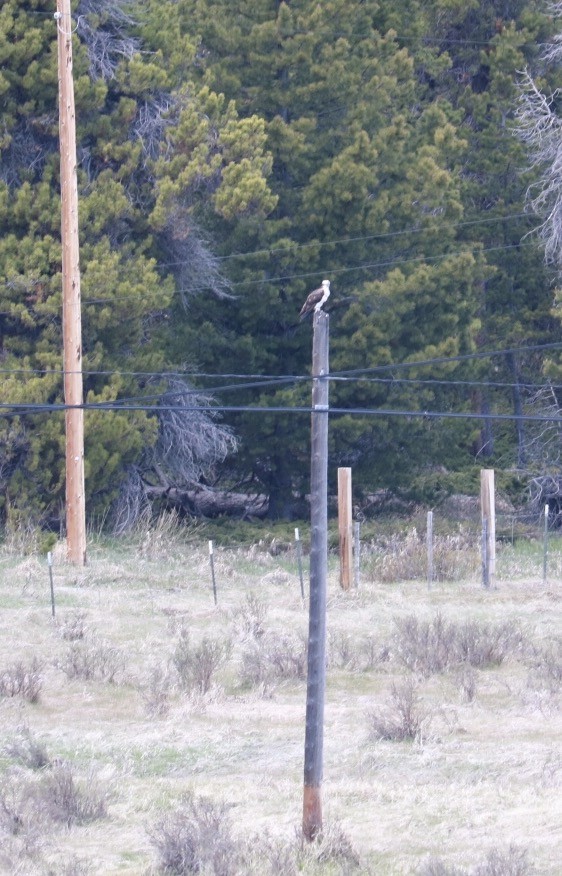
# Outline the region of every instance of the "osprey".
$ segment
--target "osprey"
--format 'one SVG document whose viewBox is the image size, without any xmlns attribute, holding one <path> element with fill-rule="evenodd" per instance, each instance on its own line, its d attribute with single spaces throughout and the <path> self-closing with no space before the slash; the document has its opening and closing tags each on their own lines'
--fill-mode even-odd
<svg viewBox="0 0 562 876">
<path fill-rule="evenodd" d="M 330 294 L 330 280 L 323 280 L 321 286 L 309 294 L 300 312 L 300 319 L 302 320 L 306 315 L 312 311 L 318 312 L 323 306 L 327 300 Z"/>
</svg>

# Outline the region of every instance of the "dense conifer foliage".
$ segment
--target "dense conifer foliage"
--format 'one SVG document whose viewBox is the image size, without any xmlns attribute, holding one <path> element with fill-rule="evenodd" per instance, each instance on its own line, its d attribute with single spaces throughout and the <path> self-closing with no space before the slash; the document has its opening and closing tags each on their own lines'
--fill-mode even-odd
<svg viewBox="0 0 562 876">
<path fill-rule="evenodd" d="M 331 403 L 338 408 L 397 411 L 401 415 L 341 414 L 331 419 L 331 467 L 353 465 L 357 490 L 385 488 L 432 496 L 484 461 L 507 470 L 525 466 L 527 439 L 522 424 L 404 417 L 406 411 L 522 413 L 527 385 L 544 381 L 541 351 L 513 352 L 560 338 L 551 279 L 532 231 L 536 222 L 525 210 L 525 192 L 537 176 L 513 130 L 521 71 L 529 66 L 551 90 L 558 74 L 540 48 L 558 28 L 538 2 L 418 2 L 230 0 L 79 0 L 73 8 L 86 402 L 111 406 L 86 412 L 86 475 L 90 515 L 117 507 L 122 520 L 141 512 L 149 495 L 185 497 L 200 482 L 266 494 L 271 516 L 291 516 L 302 510 L 307 488 L 309 419 L 280 409 L 309 403 L 310 385 L 304 378 L 310 370 L 311 327 L 297 318 L 305 293 L 326 277 L 332 281 L 331 368 L 342 377 L 331 386 Z M 4 408 L 0 422 L 0 499 L 4 519 L 28 516 L 55 523 L 64 501 L 64 432 L 62 412 L 22 410 L 21 404 L 49 405 L 62 402 L 61 280 L 56 35 L 53 0 L 5 0 L 0 10 L 0 349 Z M 257 406 L 257 412 L 225 410 L 218 420 L 215 402 L 223 408 Z"/>
</svg>

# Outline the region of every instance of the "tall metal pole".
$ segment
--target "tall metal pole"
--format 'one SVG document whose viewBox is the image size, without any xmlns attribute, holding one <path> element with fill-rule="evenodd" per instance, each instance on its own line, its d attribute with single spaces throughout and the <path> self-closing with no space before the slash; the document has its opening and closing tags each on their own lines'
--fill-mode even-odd
<svg viewBox="0 0 562 876">
<path fill-rule="evenodd" d="M 305 745 L 304 764 L 303 835 L 308 841 L 312 841 L 322 829 L 322 813 L 321 790 L 323 770 L 323 742 L 325 687 L 326 614 L 327 568 L 327 488 L 329 369 L 329 317 L 323 310 L 313 314 L 312 402 L 311 443 L 311 535 L 308 657 Z"/>
<path fill-rule="evenodd" d="M 58 0 L 56 13 L 58 57 L 61 212 L 63 320 L 64 396 L 67 407 L 65 415 L 66 445 L 66 509 L 67 557 L 70 562 L 83 566 L 86 562 L 85 488 L 84 483 L 84 414 L 81 406 L 83 402 L 81 308 L 79 254 L 77 174 L 75 110 L 72 64 L 72 25 L 70 0 Z"/>
</svg>

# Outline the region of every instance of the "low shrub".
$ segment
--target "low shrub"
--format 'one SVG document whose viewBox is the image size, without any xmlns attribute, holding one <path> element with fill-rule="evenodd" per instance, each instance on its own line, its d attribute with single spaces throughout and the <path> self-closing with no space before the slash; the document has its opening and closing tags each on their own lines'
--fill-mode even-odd
<svg viewBox="0 0 562 876">
<path fill-rule="evenodd" d="M 384 707 L 375 709 L 369 713 L 369 737 L 373 740 L 401 741 L 418 739 L 421 735 L 422 729 L 428 722 L 429 713 L 422 707 L 417 686 L 409 679 L 401 683 L 392 685 L 389 703 Z"/>
<path fill-rule="evenodd" d="M 306 678 L 307 668 L 307 642 L 305 638 L 275 633 L 267 633 L 258 641 L 251 643 L 242 653 L 240 672 L 241 683 L 253 686 L 262 685 L 267 688 L 271 684 L 286 680 L 302 680 Z"/>
<path fill-rule="evenodd" d="M 529 876 L 535 871 L 528 860 L 528 854 L 526 849 L 511 845 L 506 852 L 495 848 L 490 850 L 483 861 L 467 869 L 449 865 L 438 859 L 432 858 L 417 871 L 418 876 Z"/>
<path fill-rule="evenodd" d="M 404 535 L 395 533 L 379 539 L 366 557 L 364 575 L 372 580 L 387 583 L 415 580 L 426 580 L 428 572 L 426 539 L 414 528 Z M 435 536 L 433 542 L 433 580 L 438 581 L 453 581 L 469 578 L 478 573 L 480 560 L 479 548 L 473 536 L 467 532 L 462 530 L 453 535 Z"/>
<path fill-rule="evenodd" d="M 44 775 L 36 788 L 36 799 L 42 811 L 51 821 L 63 824 L 68 827 L 75 825 L 82 825 L 103 818 L 107 815 L 107 795 L 91 777 L 86 780 L 81 780 L 76 777 L 73 767 L 69 764 L 58 764 L 50 771 Z"/>
<path fill-rule="evenodd" d="M 176 809 L 160 818 L 149 830 L 149 838 L 157 853 L 157 872 L 174 876 L 186 876 L 190 874 L 204 873 L 216 876 L 233 876 L 240 872 L 239 865 L 241 854 L 240 844 L 232 837 L 232 831 L 227 806 L 223 804 L 216 804 L 206 797 L 196 797 L 191 793 L 185 795 Z"/>
<path fill-rule="evenodd" d="M 562 639 L 556 639 L 542 646 L 533 648 L 528 658 L 529 674 L 527 682 L 528 686 L 534 689 L 546 690 L 553 695 L 560 693 L 562 686 Z"/>
<path fill-rule="evenodd" d="M 42 666 L 38 659 L 34 657 L 28 664 L 18 661 L 0 671 L 0 697 L 21 697 L 31 703 L 36 703 L 39 699 L 43 683 L 42 672 Z"/>
<path fill-rule="evenodd" d="M 243 637 L 261 638 L 265 632 L 265 622 L 268 610 L 265 602 L 260 597 L 253 593 L 247 593 L 244 604 L 234 612 L 234 620 Z"/>
<path fill-rule="evenodd" d="M 159 666 L 154 666 L 149 673 L 147 684 L 141 688 L 140 692 L 144 702 L 146 712 L 149 717 L 163 717 L 168 713 L 170 705 L 170 694 L 171 682 L 168 672 L 163 668 Z"/>
<path fill-rule="evenodd" d="M 40 770 L 49 766 L 51 762 L 45 745 L 37 740 L 32 734 L 28 727 L 24 726 L 19 729 L 17 734 L 14 739 L 9 742 L 4 746 L 4 750 L 8 757 L 21 766 L 34 770 Z"/>
<path fill-rule="evenodd" d="M 59 620 L 58 625 L 59 634 L 63 640 L 70 641 L 75 641 L 84 639 L 86 632 L 86 624 L 87 612 L 76 610 Z"/>
<path fill-rule="evenodd" d="M 447 621 L 438 613 L 431 621 L 420 621 L 413 615 L 394 619 L 395 629 L 392 644 L 393 653 L 400 662 L 412 671 L 427 677 L 464 664 L 478 668 L 498 666 L 510 655 L 523 653 L 524 637 L 517 623 L 513 621 L 507 621 L 496 625 L 471 621 L 460 623 Z"/>
<path fill-rule="evenodd" d="M 118 677 L 124 670 L 126 661 L 123 653 L 114 645 L 95 636 L 89 636 L 82 640 L 73 641 L 63 659 L 56 661 L 56 666 L 63 671 L 69 680 L 76 679 L 116 683 Z"/>
<path fill-rule="evenodd" d="M 172 664 L 176 670 L 181 688 L 188 691 L 195 691 L 201 694 L 205 694 L 210 690 L 215 673 L 228 658 L 230 654 L 230 643 L 206 637 L 197 645 L 192 645 L 188 631 L 182 626 L 172 657 Z"/>
</svg>

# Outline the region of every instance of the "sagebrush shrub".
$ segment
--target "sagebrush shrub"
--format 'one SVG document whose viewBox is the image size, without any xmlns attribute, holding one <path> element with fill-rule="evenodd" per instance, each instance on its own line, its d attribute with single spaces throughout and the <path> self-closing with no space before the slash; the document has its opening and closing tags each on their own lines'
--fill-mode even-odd
<svg viewBox="0 0 562 876">
<path fill-rule="evenodd" d="M 527 661 L 529 667 L 528 686 L 537 689 L 544 689 L 553 695 L 559 694 L 562 687 L 562 639 L 556 639 L 544 645 L 533 648 Z"/>
<path fill-rule="evenodd" d="M 163 717 L 168 713 L 170 705 L 170 690 L 171 684 L 169 676 L 165 669 L 159 666 L 155 666 L 150 671 L 147 684 L 141 689 L 141 693 L 145 706 L 146 711 L 149 717 Z"/>
<path fill-rule="evenodd" d="M 67 641 L 75 641 L 84 639 L 86 632 L 86 623 L 87 613 L 84 611 L 76 610 L 61 619 L 58 623 L 58 627 L 61 638 Z"/>
<path fill-rule="evenodd" d="M 234 616 L 236 623 L 244 637 L 261 638 L 265 632 L 265 622 L 268 610 L 266 604 L 260 597 L 253 593 L 248 593 L 242 606 L 235 611 Z"/>
<path fill-rule="evenodd" d="M 188 631 L 182 627 L 172 658 L 172 664 L 176 670 L 180 685 L 184 690 L 193 691 L 204 694 L 210 690 L 214 675 L 221 665 L 227 660 L 230 653 L 230 643 L 205 636 L 198 645 L 192 645 Z"/>
<path fill-rule="evenodd" d="M 56 662 L 57 667 L 63 671 L 69 680 L 76 679 L 114 683 L 125 668 L 126 659 L 121 650 L 110 643 L 95 636 L 91 636 L 71 643 L 64 658 Z"/>
<path fill-rule="evenodd" d="M 396 534 L 380 538 L 365 562 L 365 576 L 384 583 L 415 580 L 425 580 L 427 576 L 427 540 L 414 528 L 404 535 Z M 433 580 L 438 581 L 452 581 L 459 580 L 475 575 L 479 568 L 479 554 L 473 537 L 468 533 L 461 530 L 456 535 L 434 536 L 433 545 Z"/>
<path fill-rule="evenodd" d="M 4 748 L 5 753 L 15 762 L 23 766 L 33 770 L 40 770 L 50 765 L 50 759 L 45 745 L 37 740 L 32 734 L 28 727 L 24 726 L 19 729 L 17 734 L 14 739 L 6 744 Z"/>
<path fill-rule="evenodd" d="M 499 666 L 510 655 L 523 652 L 524 637 L 517 623 L 513 621 L 507 621 L 496 625 L 470 620 L 460 623 L 445 620 L 439 612 L 431 621 L 421 621 L 412 615 L 394 619 L 395 629 L 392 643 L 393 651 L 398 661 L 412 671 L 427 677 L 464 664 L 477 668 Z"/>
<path fill-rule="evenodd" d="M 36 703 L 39 699 L 43 683 L 42 672 L 42 665 L 38 659 L 34 657 L 28 664 L 18 661 L 0 671 L 0 696 L 11 697 L 19 696 L 31 703 Z"/>
<path fill-rule="evenodd" d="M 528 855 L 526 849 L 511 845 L 506 852 L 495 848 L 490 850 L 482 862 L 467 868 L 460 868 L 452 865 L 448 865 L 439 859 L 433 858 L 423 864 L 417 872 L 419 876 L 529 876 L 535 871 L 528 860 Z"/>
<path fill-rule="evenodd" d="M 190 793 L 183 796 L 177 808 L 161 817 L 149 830 L 150 840 L 158 855 L 157 872 L 177 876 L 187 876 L 187 874 L 207 873 L 214 876 L 235 876 L 239 871 L 239 864 L 241 853 L 240 845 L 233 837 L 227 806 L 223 804 L 216 804 L 208 798 L 195 796 Z"/>
<path fill-rule="evenodd" d="M 424 725 L 428 720 L 428 712 L 421 704 L 417 686 L 410 678 L 403 682 L 392 685 L 390 697 L 390 701 L 386 706 L 372 710 L 368 715 L 369 723 L 369 737 L 374 740 L 402 741 L 409 740 L 414 740 L 420 737 Z"/>
<path fill-rule="evenodd" d="M 261 685 L 267 686 L 275 682 L 286 680 L 302 680 L 306 678 L 307 666 L 307 640 L 302 636 L 292 636 L 272 632 L 266 634 L 258 641 L 253 642 L 243 651 L 240 670 L 240 679 L 242 683 L 254 686 Z"/>
<path fill-rule="evenodd" d="M 61 823 L 69 827 L 73 825 L 85 824 L 105 817 L 107 813 L 107 795 L 91 777 L 83 780 L 78 779 L 71 764 L 57 764 L 52 770 L 44 775 L 36 788 L 36 799 L 42 810 L 52 821 Z"/>
</svg>

